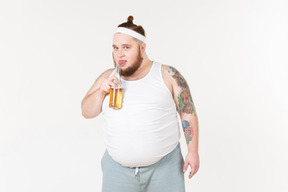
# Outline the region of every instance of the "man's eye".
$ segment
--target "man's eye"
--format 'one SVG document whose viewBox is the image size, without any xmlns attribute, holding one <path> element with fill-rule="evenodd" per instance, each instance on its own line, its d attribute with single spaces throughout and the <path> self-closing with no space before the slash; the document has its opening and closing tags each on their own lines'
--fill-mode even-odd
<svg viewBox="0 0 288 192">
<path fill-rule="evenodd" d="M 115 47 L 112 49 L 117 50 L 118 50 L 118 47 Z"/>
<path fill-rule="evenodd" d="M 126 45 L 125 49 L 129 49 L 128 45 L 127 47 Z"/>
</svg>

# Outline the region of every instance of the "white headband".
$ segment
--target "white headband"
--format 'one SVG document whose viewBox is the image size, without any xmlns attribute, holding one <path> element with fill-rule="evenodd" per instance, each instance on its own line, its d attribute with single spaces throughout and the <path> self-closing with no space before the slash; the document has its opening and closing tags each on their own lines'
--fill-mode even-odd
<svg viewBox="0 0 288 192">
<path fill-rule="evenodd" d="M 129 35 L 143 42 L 145 42 L 145 36 L 142 35 L 134 31 L 124 27 L 118 27 L 115 32 L 114 34 L 119 32 L 122 33 Z"/>
</svg>

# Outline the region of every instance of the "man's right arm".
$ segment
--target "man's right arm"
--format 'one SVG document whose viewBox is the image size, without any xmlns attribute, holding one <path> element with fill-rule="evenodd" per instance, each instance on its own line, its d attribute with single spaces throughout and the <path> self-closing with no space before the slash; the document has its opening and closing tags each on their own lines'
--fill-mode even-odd
<svg viewBox="0 0 288 192">
<path fill-rule="evenodd" d="M 114 69 L 108 69 L 108 70 L 101 74 L 90 89 L 89 90 L 82 101 L 81 106 L 82 111 L 82 115 L 86 118 L 93 118 L 99 115 L 102 111 L 102 104 L 105 97 L 109 92 L 111 86 L 116 87 L 118 86 L 112 81 L 114 80 L 118 83 L 118 79 L 114 76 L 109 77 L 113 70 Z"/>
</svg>

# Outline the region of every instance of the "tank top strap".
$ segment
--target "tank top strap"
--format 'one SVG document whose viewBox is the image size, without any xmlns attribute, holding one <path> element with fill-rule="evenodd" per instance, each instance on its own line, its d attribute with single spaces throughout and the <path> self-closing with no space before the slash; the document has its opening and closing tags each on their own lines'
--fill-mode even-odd
<svg viewBox="0 0 288 192">
<path fill-rule="evenodd" d="M 149 72 L 149 76 L 152 78 L 157 78 L 155 79 L 160 80 L 162 79 L 161 68 L 161 64 L 157 62 L 154 61 L 153 64 L 152 68 L 151 66 L 151 71 Z"/>
</svg>

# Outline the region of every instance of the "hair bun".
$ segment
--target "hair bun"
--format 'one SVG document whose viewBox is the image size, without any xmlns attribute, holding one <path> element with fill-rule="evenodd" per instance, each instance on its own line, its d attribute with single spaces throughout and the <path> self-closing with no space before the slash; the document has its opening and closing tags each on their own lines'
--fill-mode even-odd
<svg viewBox="0 0 288 192">
<path fill-rule="evenodd" d="M 130 15 L 127 19 L 128 24 L 129 23 L 133 23 L 134 17 Z"/>
</svg>

